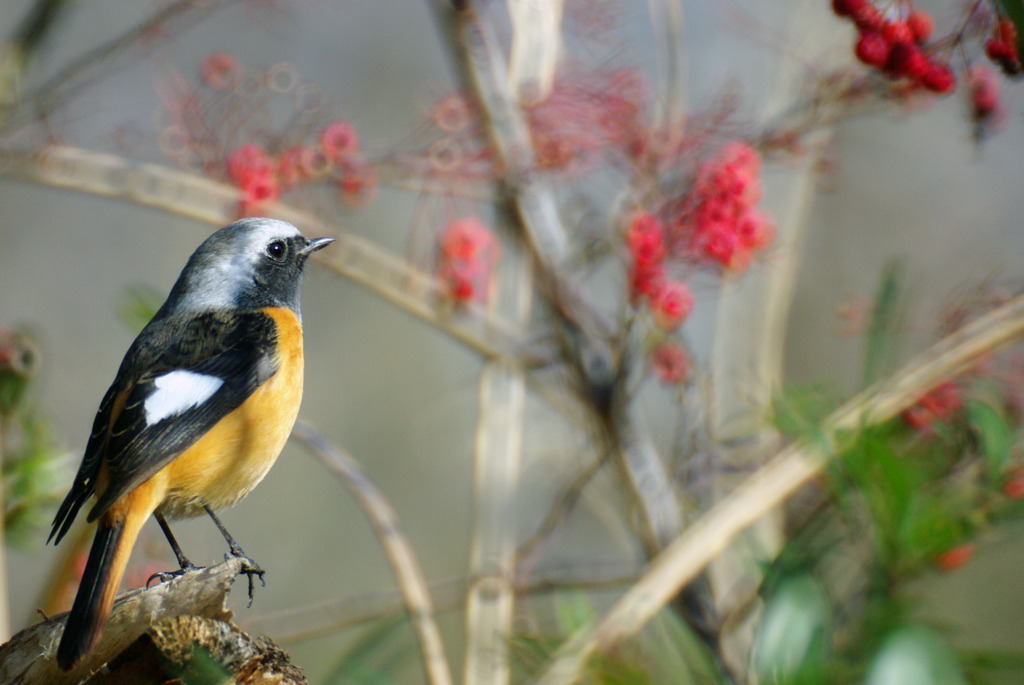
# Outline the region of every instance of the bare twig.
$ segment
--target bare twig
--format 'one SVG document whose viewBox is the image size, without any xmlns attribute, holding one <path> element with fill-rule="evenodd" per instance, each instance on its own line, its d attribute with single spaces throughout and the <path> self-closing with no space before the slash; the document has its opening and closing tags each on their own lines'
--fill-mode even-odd
<svg viewBox="0 0 1024 685">
<path fill-rule="evenodd" d="M 414 630 L 418 639 L 428 682 L 432 685 L 450 685 L 453 681 L 436 621 L 429 588 L 413 548 L 402 532 L 396 513 L 383 494 L 364 472 L 361 466 L 349 455 L 328 441 L 308 423 L 301 421 L 296 424 L 293 434 L 321 463 L 340 479 L 366 514 L 374 528 L 393 570 Z"/>
<path fill-rule="evenodd" d="M 161 33 L 165 35 L 183 30 L 233 1 L 231 0 L 175 0 L 132 28 L 75 59 L 55 75 L 25 95 L 3 115 L 5 125 L 16 126 L 38 116 L 46 117 L 58 106 L 105 73 L 109 72 L 115 58 L 127 58 L 130 53 L 129 48 L 147 38 Z"/>
<path fill-rule="evenodd" d="M 396 616 L 405 611 L 405 603 L 399 591 L 393 590 L 357 597 L 345 597 L 270 613 L 261 614 L 238 622 L 246 631 L 272 634 L 281 643 L 299 642 L 337 632 L 366 623 Z M 616 561 L 575 563 L 534 573 L 528 578 L 518 579 L 513 589 L 518 596 L 536 596 L 568 590 L 605 590 L 623 586 L 636 581 L 640 568 L 634 563 Z M 464 608 L 466 596 L 473 580 L 469 578 L 457 578 L 431 582 L 430 589 L 438 613 Z"/>
<path fill-rule="evenodd" d="M 654 130 L 661 132 L 666 138 L 662 143 L 665 149 L 674 150 L 684 135 L 687 96 L 686 87 L 686 41 L 684 33 L 683 3 L 673 0 L 648 0 L 648 11 L 654 41 L 657 51 L 659 71 L 663 87 L 658 90 L 662 95 L 653 123 Z"/>
<path fill-rule="evenodd" d="M 837 452 L 853 430 L 890 419 L 933 386 L 970 368 L 979 357 L 1001 349 L 1024 336 L 1024 296 L 1019 296 L 931 347 L 892 377 L 853 397 L 823 423 L 818 441 L 803 440 L 784 449 L 680 535 L 653 562 L 640 581 L 633 585 L 604 616 L 569 639 L 560 649 L 546 672 L 536 681 L 540 685 L 561 685 L 577 681 L 590 654 L 606 650 L 638 631 L 688 583 L 731 544 L 740 533 L 776 507 L 822 470 L 829 455 Z"/>
<path fill-rule="evenodd" d="M 510 86 L 521 102 L 530 103 L 542 101 L 548 97 L 553 86 L 562 48 L 561 25 L 564 0 L 550 0 L 540 4 L 532 0 L 510 0 L 507 4 L 512 26 L 512 40 L 508 78 Z"/>
<path fill-rule="evenodd" d="M 509 654 L 514 617 L 518 495 L 527 376 L 521 365 L 493 361 L 486 364 L 480 379 L 479 415 L 474 458 L 474 512 L 468 574 L 475 579 L 467 594 L 466 614 L 467 644 L 464 671 L 464 685 L 490 684 L 503 685 L 509 682 L 511 674 Z M 506 257 L 500 284 L 508 297 L 497 298 L 499 302 L 506 302 L 509 318 L 516 327 L 527 329 L 534 290 L 530 263 L 518 254 Z"/>
</svg>

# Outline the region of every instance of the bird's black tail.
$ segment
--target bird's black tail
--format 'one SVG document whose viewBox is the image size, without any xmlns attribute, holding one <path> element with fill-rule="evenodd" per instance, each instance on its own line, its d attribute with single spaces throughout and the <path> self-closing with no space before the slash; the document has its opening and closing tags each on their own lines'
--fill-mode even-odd
<svg viewBox="0 0 1024 685">
<path fill-rule="evenodd" d="M 74 667 L 99 641 L 106 623 L 134 541 L 125 539 L 137 533 L 137 526 L 125 536 L 125 526 L 119 523 L 109 524 L 101 520 L 98 527 L 78 591 L 66 621 L 65 627 L 57 652 L 57 661 L 60 668 L 66 671 Z"/>
</svg>

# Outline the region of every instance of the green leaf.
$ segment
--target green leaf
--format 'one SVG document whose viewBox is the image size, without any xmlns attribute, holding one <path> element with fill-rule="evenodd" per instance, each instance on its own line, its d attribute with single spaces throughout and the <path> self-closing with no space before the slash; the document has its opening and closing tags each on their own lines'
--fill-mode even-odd
<svg viewBox="0 0 1024 685">
<path fill-rule="evenodd" d="M 566 592 L 557 594 L 554 599 L 554 607 L 559 633 L 563 635 L 570 635 L 579 629 L 596 621 L 597 613 L 590 598 L 583 591 L 577 592 Z"/>
<path fill-rule="evenodd" d="M 1012 430 L 1003 414 L 990 404 L 986 402 L 972 399 L 967 402 L 968 417 L 971 425 L 977 433 L 985 459 L 988 476 L 992 481 L 996 481 L 1000 478 L 1005 467 L 1009 462 L 1011 456 L 1013 444 L 1013 435 Z"/>
<path fill-rule="evenodd" d="M 638 636 L 642 643 L 645 663 L 653 683 L 671 682 L 678 685 L 715 683 L 718 667 L 709 654 L 704 644 L 676 612 L 667 609 L 659 612 Z"/>
<path fill-rule="evenodd" d="M 898 629 L 887 637 L 872 662 L 865 683 L 869 685 L 886 685 L 901 683 L 920 685 L 967 685 L 962 669 L 950 647 L 933 631 L 917 626 L 907 626 Z"/>
<path fill-rule="evenodd" d="M 820 682 L 823 675 L 831 614 L 825 591 L 812 575 L 803 574 L 782 581 L 767 599 L 764 613 L 755 638 L 753 650 L 753 666 L 764 682 L 781 683 L 801 683 Z"/>
<path fill-rule="evenodd" d="M 870 385 L 892 370 L 897 357 L 898 347 L 898 336 L 902 329 L 904 308 L 903 287 L 905 279 L 905 267 L 902 260 L 895 259 L 888 262 L 883 271 L 876 295 L 866 342 L 863 381 L 864 386 Z"/>
<path fill-rule="evenodd" d="M 880 551 L 887 557 L 894 558 L 901 553 L 899 541 L 912 498 L 920 485 L 920 470 L 893 449 L 889 432 L 873 429 L 863 431 L 854 445 L 844 456 L 843 463 L 856 489 L 862 493 L 868 505 L 882 547 Z"/>
<path fill-rule="evenodd" d="M 782 433 L 793 438 L 813 436 L 819 434 L 821 422 L 840 404 L 841 399 L 838 390 L 824 383 L 789 386 L 773 398 L 771 423 Z"/>
</svg>

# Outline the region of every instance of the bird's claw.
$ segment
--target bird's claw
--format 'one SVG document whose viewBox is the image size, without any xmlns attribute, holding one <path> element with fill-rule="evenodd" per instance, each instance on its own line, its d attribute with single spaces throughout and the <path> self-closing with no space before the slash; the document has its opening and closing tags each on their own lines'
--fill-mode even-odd
<svg viewBox="0 0 1024 685">
<path fill-rule="evenodd" d="M 266 571 L 260 567 L 259 564 L 246 555 L 239 549 L 232 548 L 230 554 L 225 556 L 226 560 L 232 556 L 239 559 L 242 563 L 239 573 L 247 575 L 248 585 L 248 594 L 249 600 L 247 608 L 251 607 L 254 597 L 254 593 L 255 589 L 253 576 L 258 576 L 262 587 L 266 586 L 264 576 Z"/>
<path fill-rule="evenodd" d="M 183 566 L 179 569 L 175 571 L 165 572 L 158 572 L 151 575 L 146 582 L 146 588 L 149 588 L 155 579 L 161 583 L 169 581 L 182 576 L 190 572 L 200 570 L 204 568 L 190 563 Z"/>
</svg>

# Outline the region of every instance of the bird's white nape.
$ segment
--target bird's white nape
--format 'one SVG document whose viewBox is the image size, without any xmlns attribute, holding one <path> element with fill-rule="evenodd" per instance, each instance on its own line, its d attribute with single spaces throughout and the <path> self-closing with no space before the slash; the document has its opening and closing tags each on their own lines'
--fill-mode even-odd
<svg viewBox="0 0 1024 685">
<path fill-rule="evenodd" d="M 225 382 L 219 377 L 186 370 L 173 370 L 153 380 L 154 389 L 144 402 L 145 417 L 147 426 L 151 426 L 163 420 L 180 414 L 207 401 Z"/>
</svg>

